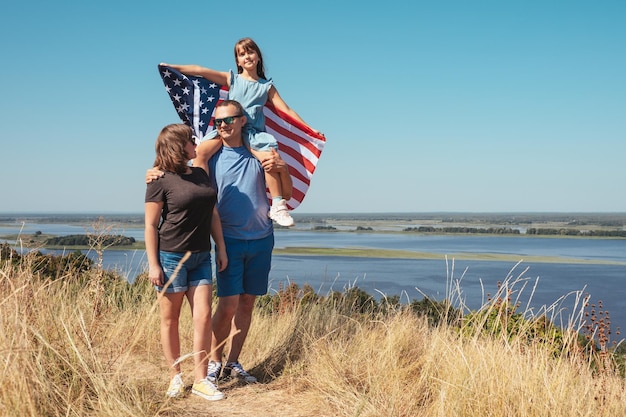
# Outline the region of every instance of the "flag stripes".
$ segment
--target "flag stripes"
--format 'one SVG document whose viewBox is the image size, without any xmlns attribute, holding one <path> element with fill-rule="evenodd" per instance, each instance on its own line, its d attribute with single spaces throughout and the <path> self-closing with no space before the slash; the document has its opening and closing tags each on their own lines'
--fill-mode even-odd
<svg viewBox="0 0 626 417">
<path fill-rule="evenodd" d="M 301 123 L 275 108 L 269 101 L 264 108 L 264 114 L 266 118 L 266 130 L 276 138 L 279 146 L 279 153 L 289 168 L 289 172 L 292 178 L 293 188 L 292 198 L 287 202 L 289 209 L 296 209 L 303 200 L 307 192 L 326 141 L 325 137 L 317 134 Z M 193 128 L 195 136 L 201 139 L 214 129 L 213 122 L 213 115 L 216 104 L 228 98 L 228 87 L 220 86 L 201 77 L 187 76 L 170 67 L 159 65 L 159 72 L 169 96 L 182 122 Z"/>
</svg>

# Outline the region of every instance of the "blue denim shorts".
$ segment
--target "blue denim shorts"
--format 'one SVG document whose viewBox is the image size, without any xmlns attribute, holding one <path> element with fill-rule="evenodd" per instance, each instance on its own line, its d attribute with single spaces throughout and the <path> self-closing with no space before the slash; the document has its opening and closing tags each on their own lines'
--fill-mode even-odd
<svg viewBox="0 0 626 417">
<path fill-rule="evenodd" d="M 191 253 L 190 257 L 182 264 L 180 269 L 164 292 L 168 293 L 186 292 L 191 287 L 203 285 L 212 285 L 212 274 L 211 255 L 210 251 L 204 251 L 202 252 Z M 164 272 L 164 278 L 166 282 L 171 279 L 179 263 L 185 255 L 185 252 L 173 252 L 159 251 L 161 265 Z M 158 291 L 162 291 L 164 286 L 154 286 Z"/>
<path fill-rule="evenodd" d="M 253 240 L 245 240 L 229 238 L 225 237 L 225 245 L 228 258 L 228 264 L 225 270 L 217 273 L 217 296 L 221 297 L 244 294 L 257 295 L 263 295 L 267 293 L 269 274 L 271 266 L 271 258 L 274 245 L 274 235 L 272 234 L 265 238 Z"/>
</svg>

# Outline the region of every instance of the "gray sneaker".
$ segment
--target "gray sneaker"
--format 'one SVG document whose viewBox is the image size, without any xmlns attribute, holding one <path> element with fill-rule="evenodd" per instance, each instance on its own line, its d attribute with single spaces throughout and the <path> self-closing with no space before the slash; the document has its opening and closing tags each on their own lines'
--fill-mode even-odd
<svg viewBox="0 0 626 417">
<path fill-rule="evenodd" d="M 244 382 L 249 383 L 256 383 L 258 379 L 249 374 L 242 366 L 239 362 L 230 362 L 225 365 L 222 375 L 223 378 L 236 378 Z"/>
<path fill-rule="evenodd" d="M 217 385 L 221 373 L 222 367 L 222 363 L 220 362 L 213 361 L 209 361 L 207 372 L 207 380 L 211 382 L 216 385 Z"/>
</svg>

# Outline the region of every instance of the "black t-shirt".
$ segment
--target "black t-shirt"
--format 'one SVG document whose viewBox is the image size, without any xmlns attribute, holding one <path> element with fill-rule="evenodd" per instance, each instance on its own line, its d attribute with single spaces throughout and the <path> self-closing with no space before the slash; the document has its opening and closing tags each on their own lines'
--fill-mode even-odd
<svg viewBox="0 0 626 417">
<path fill-rule="evenodd" d="M 166 171 L 164 176 L 148 184 L 146 189 L 145 202 L 164 202 L 159 230 L 159 250 L 171 252 L 183 252 L 190 251 L 195 252 L 211 250 L 210 231 L 213 209 L 217 200 L 216 191 L 212 188 L 209 177 L 202 168 L 191 167 L 192 173 L 180 175 Z"/>
</svg>

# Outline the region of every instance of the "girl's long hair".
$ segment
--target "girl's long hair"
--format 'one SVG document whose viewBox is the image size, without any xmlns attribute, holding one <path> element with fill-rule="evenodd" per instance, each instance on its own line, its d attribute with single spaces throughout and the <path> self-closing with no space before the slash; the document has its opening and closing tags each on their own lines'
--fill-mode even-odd
<svg viewBox="0 0 626 417">
<path fill-rule="evenodd" d="M 237 60 L 238 54 L 237 50 L 239 46 L 246 51 L 253 51 L 257 53 L 259 60 L 257 64 L 257 75 L 263 79 L 267 79 L 264 72 L 264 64 L 262 54 L 257 44 L 250 38 L 242 38 L 235 44 L 234 48 L 235 62 L 237 66 L 237 71 L 240 75 L 243 71 L 243 68 L 237 64 Z"/>
<path fill-rule="evenodd" d="M 156 156 L 154 166 L 165 171 L 173 172 L 180 175 L 187 171 L 188 163 L 189 159 L 185 149 L 188 142 L 193 140 L 193 133 L 191 128 L 184 124 L 171 124 L 164 127 L 158 135 L 155 146 Z"/>
</svg>

